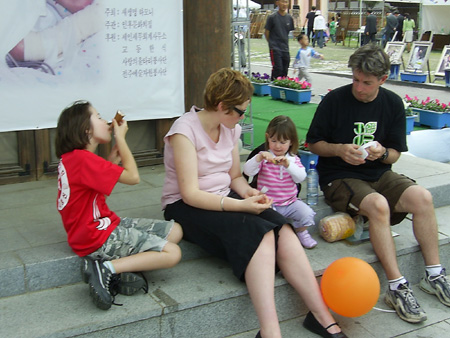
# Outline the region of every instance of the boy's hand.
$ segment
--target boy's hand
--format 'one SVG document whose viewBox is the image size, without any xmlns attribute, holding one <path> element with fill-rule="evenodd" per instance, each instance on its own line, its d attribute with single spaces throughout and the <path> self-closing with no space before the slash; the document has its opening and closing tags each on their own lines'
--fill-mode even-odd
<svg viewBox="0 0 450 338">
<path fill-rule="evenodd" d="M 108 157 L 108 161 L 109 161 L 115 164 L 119 164 L 121 162 L 121 158 L 117 144 L 116 145 L 115 144 L 111 150 L 111 152 Z"/>
<path fill-rule="evenodd" d="M 118 123 L 114 118 L 112 122 L 114 132 L 114 136 L 116 139 L 119 138 L 125 138 L 128 128 L 127 122 L 126 120 L 122 120 L 119 125 Z"/>
</svg>

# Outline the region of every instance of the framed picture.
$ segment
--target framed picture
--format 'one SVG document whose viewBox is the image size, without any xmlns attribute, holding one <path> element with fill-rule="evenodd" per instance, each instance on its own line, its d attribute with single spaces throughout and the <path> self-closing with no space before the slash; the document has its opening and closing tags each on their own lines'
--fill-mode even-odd
<svg viewBox="0 0 450 338">
<path fill-rule="evenodd" d="M 413 42 L 413 43 L 409 59 L 405 70 L 408 72 L 424 72 L 424 67 L 427 63 L 428 58 L 432 48 L 433 42 L 426 42 L 420 41 L 418 42 Z"/>
<path fill-rule="evenodd" d="M 402 42 L 387 42 L 386 46 L 385 47 L 385 51 L 389 57 L 390 59 L 390 63 L 393 64 L 401 64 L 402 62 L 402 55 L 406 44 Z"/>
<path fill-rule="evenodd" d="M 450 69 L 450 45 L 446 45 L 443 49 L 440 60 L 438 64 L 437 68 L 435 72 L 435 76 L 445 76 L 445 68 Z"/>
</svg>

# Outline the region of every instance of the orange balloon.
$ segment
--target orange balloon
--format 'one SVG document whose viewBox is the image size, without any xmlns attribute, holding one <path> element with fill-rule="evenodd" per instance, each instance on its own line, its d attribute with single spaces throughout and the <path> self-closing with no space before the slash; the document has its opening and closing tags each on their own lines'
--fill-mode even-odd
<svg viewBox="0 0 450 338">
<path fill-rule="evenodd" d="M 329 265 L 323 274 L 320 285 L 324 301 L 330 309 L 339 314 L 346 317 L 357 317 L 365 314 L 370 311 L 377 302 L 380 292 L 380 283 L 377 275 L 374 269 L 366 262 L 360 259 L 353 257 L 345 257 L 335 261 Z"/>
</svg>

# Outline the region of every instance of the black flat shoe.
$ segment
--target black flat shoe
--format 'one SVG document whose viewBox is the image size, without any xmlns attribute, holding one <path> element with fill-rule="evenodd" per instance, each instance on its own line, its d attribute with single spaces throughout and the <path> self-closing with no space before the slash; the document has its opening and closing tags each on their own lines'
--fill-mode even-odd
<svg viewBox="0 0 450 338">
<path fill-rule="evenodd" d="M 262 338 L 259 330 L 257 334 L 255 337 L 256 338 Z"/>
<path fill-rule="evenodd" d="M 326 338 L 347 338 L 347 337 L 342 331 L 338 333 L 334 333 L 334 334 L 327 332 L 329 331 L 326 330 L 335 325 L 339 325 L 337 323 L 333 323 L 328 326 L 329 327 L 324 328 L 317 320 L 312 313 L 313 312 L 308 312 L 308 313 L 303 323 L 303 326 L 310 331 L 319 335 Z"/>
</svg>

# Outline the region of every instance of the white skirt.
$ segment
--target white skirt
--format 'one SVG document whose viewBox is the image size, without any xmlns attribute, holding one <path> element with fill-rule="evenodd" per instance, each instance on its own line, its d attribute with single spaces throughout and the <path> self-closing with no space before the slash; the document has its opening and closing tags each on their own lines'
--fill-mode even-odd
<svg viewBox="0 0 450 338">
<path fill-rule="evenodd" d="M 413 40 L 413 31 L 411 30 L 409 31 L 405 31 L 405 42 L 412 42 Z"/>
</svg>

